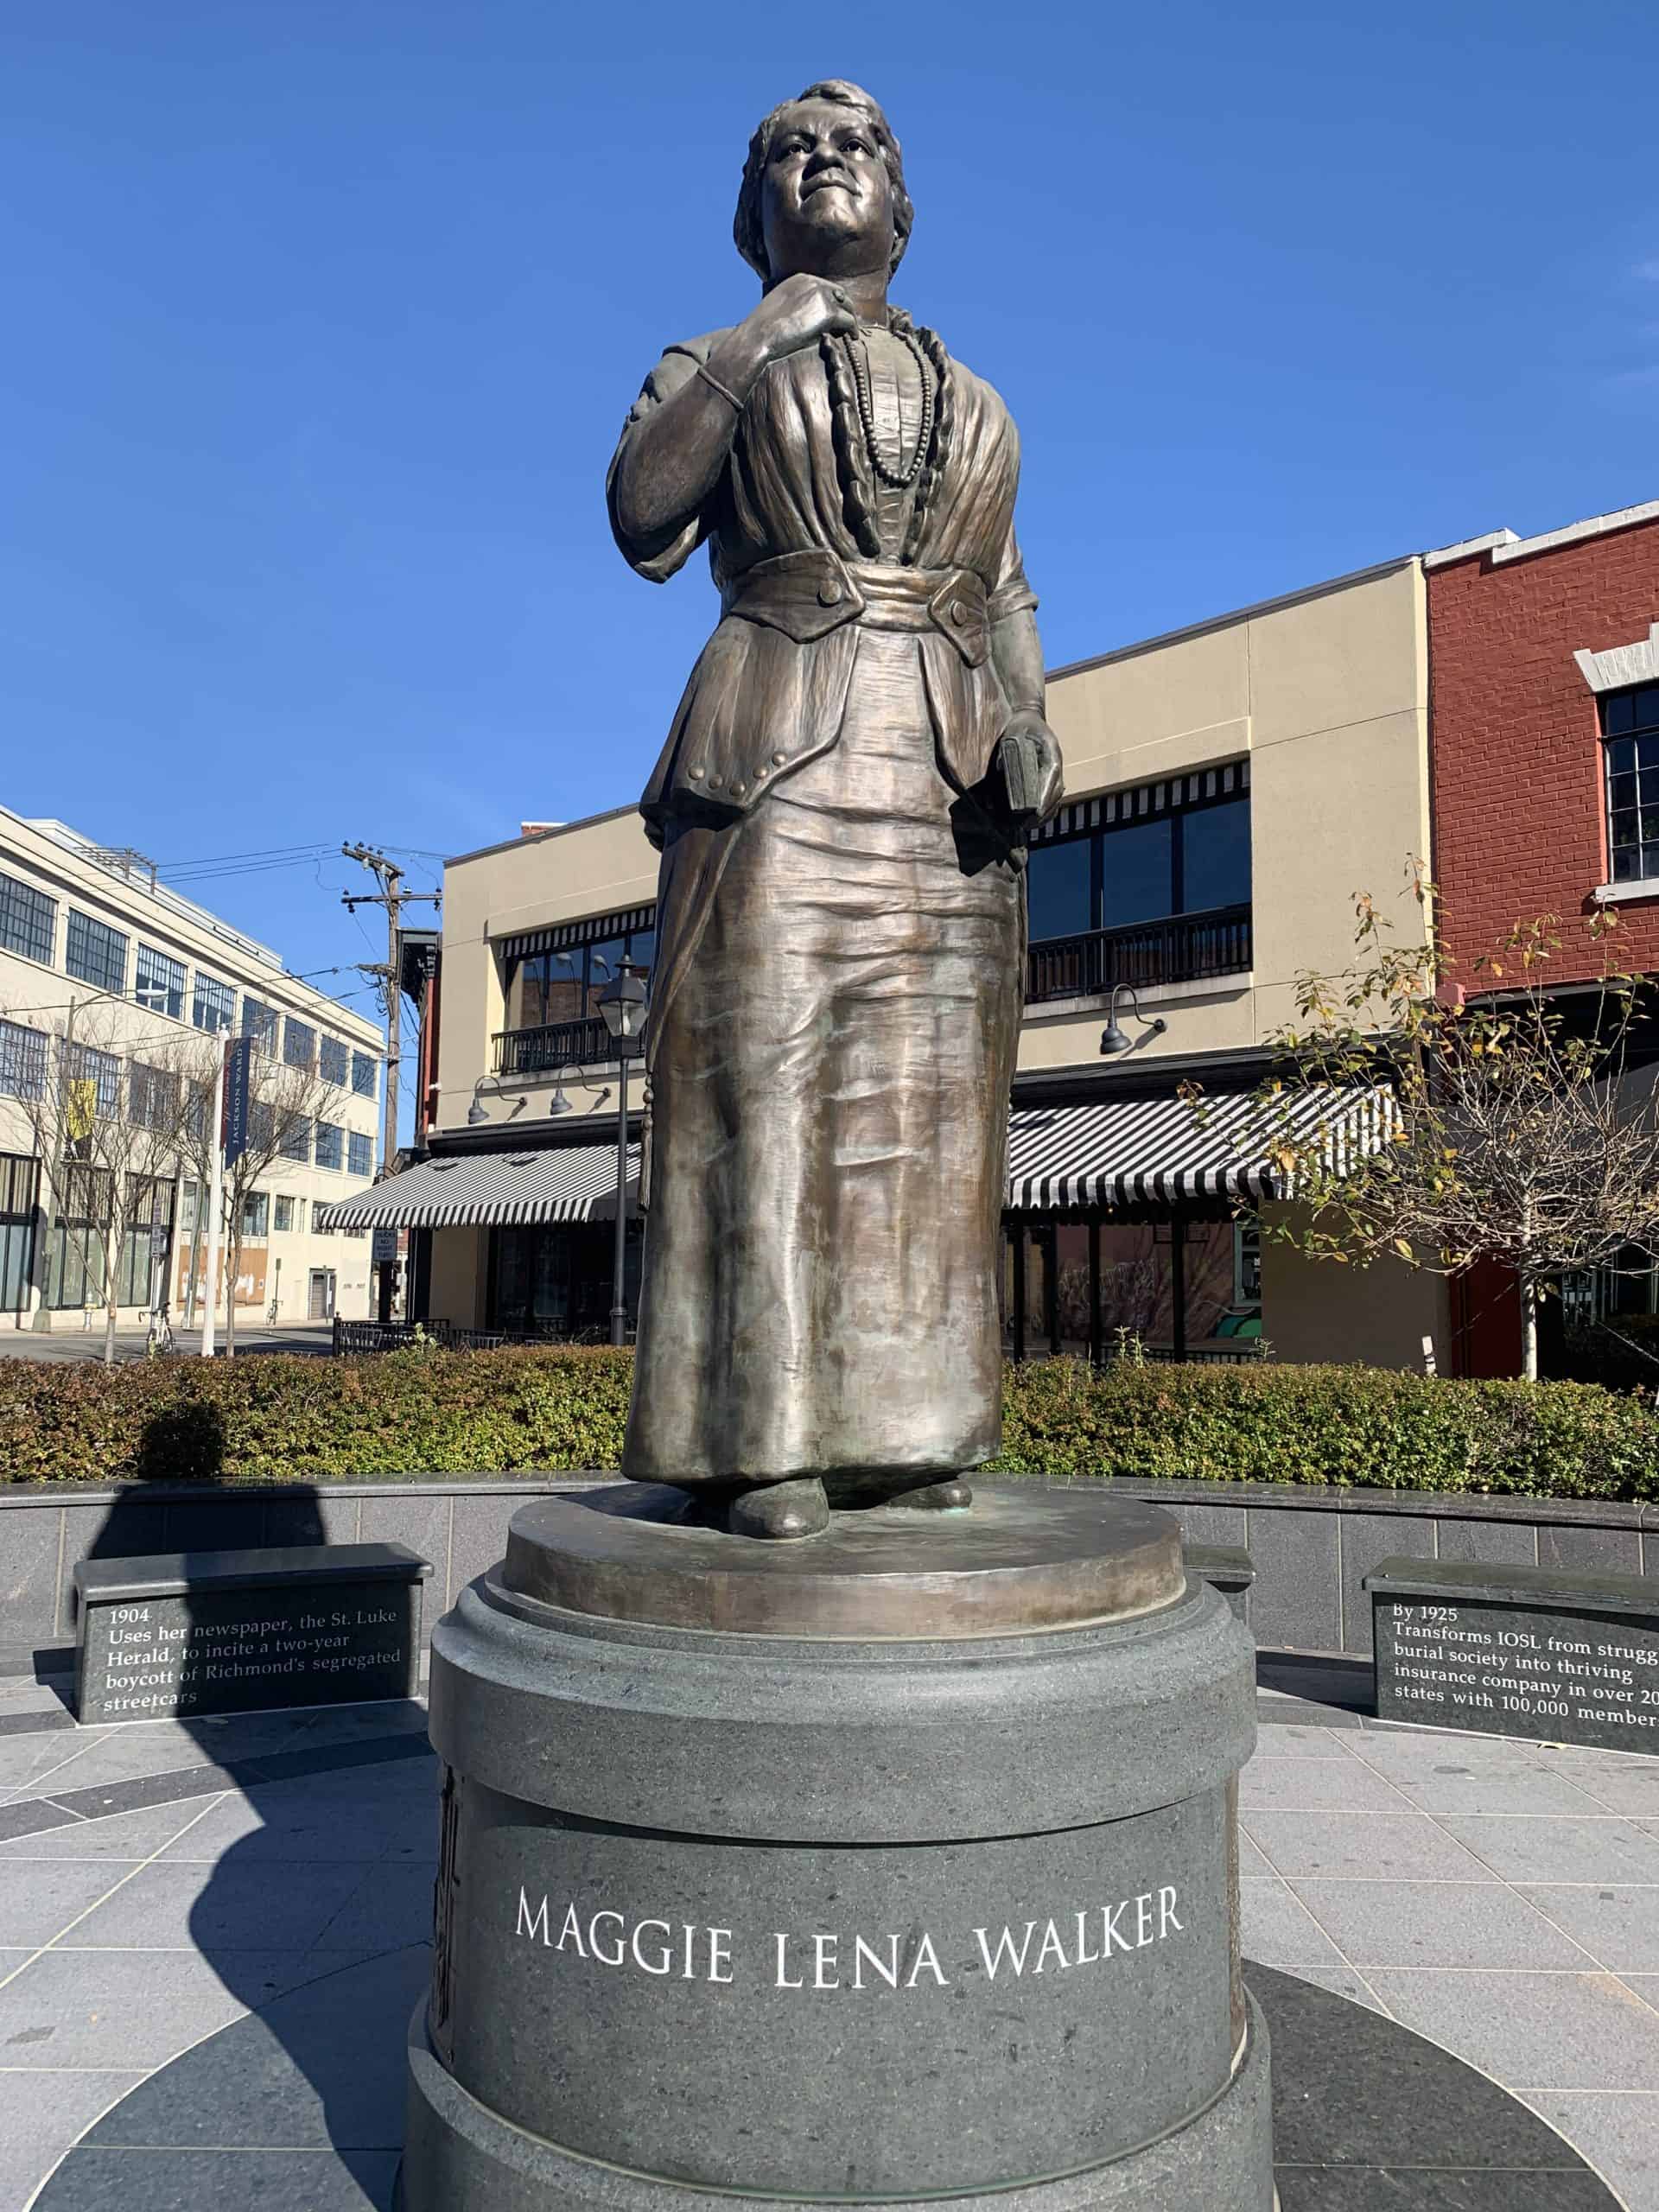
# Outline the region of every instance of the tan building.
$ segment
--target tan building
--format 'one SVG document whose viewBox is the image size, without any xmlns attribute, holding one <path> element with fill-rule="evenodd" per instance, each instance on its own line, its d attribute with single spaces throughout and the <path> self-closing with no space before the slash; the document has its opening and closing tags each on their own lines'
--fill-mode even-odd
<svg viewBox="0 0 1659 2212">
<path fill-rule="evenodd" d="M 73 1119 L 82 1096 L 86 1112 L 130 1120 L 144 1112 L 145 1087 L 158 1070 L 212 1062 L 208 1041 L 230 1031 L 289 1070 L 311 1071 L 303 1084 L 315 1109 L 245 1193 L 235 1303 L 244 1319 L 291 1320 L 368 1314 L 372 1247 L 366 1231 L 343 1235 L 318 1225 L 319 1210 L 373 1177 L 384 1046 L 374 1024 L 285 970 L 279 955 L 162 884 L 139 855 L 99 849 L 59 821 L 26 819 L 0 807 L 0 1326 L 78 1328 L 101 1320 L 106 1306 L 103 1243 L 96 1207 L 99 1173 L 74 1173 Z M 192 1261 L 201 1274 L 196 1180 L 183 1161 L 145 1156 L 142 1203 L 124 1211 L 117 1300 L 121 1326 L 142 1325 L 154 1296 L 165 1294 L 175 1322 L 182 1316 Z"/>
<path fill-rule="evenodd" d="M 1011 1350 L 1109 1352 L 1122 1328 L 1162 1357 L 1248 1357 L 1263 1337 L 1278 1357 L 1421 1364 L 1427 1336 L 1444 1357 L 1445 1303 L 1437 1284 L 1407 1274 L 1316 1268 L 1256 1230 L 1249 1202 L 1273 1203 L 1249 1102 L 1303 970 L 1342 969 L 1352 956 L 1352 897 L 1403 887 L 1408 863 L 1429 851 L 1426 632 L 1421 564 L 1410 557 L 1053 672 L 1047 711 L 1066 754 L 1067 805 L 1031 852 L 1027 1007 L 1014 1095 L 1004 1315 Z M 610 1300 L 618 1077 L 596 1000 L 620 958 L 650 966 L 657 861 L 632 804 L 451 860 L 447 869 L 441 965 L 423 1049 L 435 1057 L 425 1163 L 382 1187 L 359 1219 L 396 1219 L 420 1231 L 414 1282 L 429 1313 L 460 1326 L 601 1336 Z M 1197 1122 L 1177 1088 L 1195 1081 L 1209 1103 Z M 1127 1049 L 1101 1057 L 1109 1021 Z"/>
</svg>

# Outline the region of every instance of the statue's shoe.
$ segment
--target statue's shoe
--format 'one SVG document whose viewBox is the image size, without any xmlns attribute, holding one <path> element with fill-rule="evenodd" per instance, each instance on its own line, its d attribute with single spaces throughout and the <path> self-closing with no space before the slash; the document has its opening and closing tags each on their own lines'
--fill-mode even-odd
<svg viewBox="0 0 1659 2212">
<path fill-rule="evenodd" d="M 964 1510 L 971 1505 L 973 1494 L 968 1483 L 959 1478 L 950 1478 L 908 1491 L 893 1497 L 888 1502 L 894 1507 L 923 1510 Z"/>
<path fill-rule="evenodd" d="M 787 1480 L 741 1491 L 728 1505 L 726 1525 L 732 1534 L 772 1540 L 796 1540 L 820 1533 L 829 1525 L 830 1510 L 822 1482 L 816 1478 Z"/>
</svg>

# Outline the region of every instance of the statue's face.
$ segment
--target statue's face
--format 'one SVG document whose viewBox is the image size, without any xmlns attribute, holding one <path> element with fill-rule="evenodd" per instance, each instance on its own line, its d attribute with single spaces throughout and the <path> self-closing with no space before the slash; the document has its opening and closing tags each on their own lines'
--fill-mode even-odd
<svg viewBox="0 0 1659 2212">
<path fill-rule="evenodd" d="M 891 181 L 872 129 L 855 110 L 816 99 L 798 104 L 783 115 L 772 139 L 761 188 L 761 220 L 772 280 L 801 271 L 823 275 L 849 274 L 890 265 L 894 234 Z"/>
</svg>

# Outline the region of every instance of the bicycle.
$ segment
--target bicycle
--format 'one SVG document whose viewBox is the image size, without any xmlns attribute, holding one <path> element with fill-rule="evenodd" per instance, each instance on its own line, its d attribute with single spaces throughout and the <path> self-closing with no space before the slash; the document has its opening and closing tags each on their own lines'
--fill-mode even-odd
<svg viewBox="0 0 1659 2212">
<path fill-rule="evenodd" d="M 150 1356 L 155 1357 L 174 1352 L 176 1348 L 175 1334 L 167 1309 L 162 1308 L 153 1316 L 148 1351 Z"/>
</svg>

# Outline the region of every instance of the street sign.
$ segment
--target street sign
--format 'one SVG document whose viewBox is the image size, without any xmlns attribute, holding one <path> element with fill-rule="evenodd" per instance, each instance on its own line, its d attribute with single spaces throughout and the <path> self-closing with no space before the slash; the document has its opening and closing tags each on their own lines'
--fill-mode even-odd
<svg viewBox="0 0 1659 2212">
<path fill-rule="evenodd" d="M 252 1039 L 244 1036 L 232 1046 L 226 1061 L 225 1107 L 223 1123 L 224 1156 L 226 1166 L 235 1163 L 247 1148 L 249 1139 L 251 1077 Z"/>
<path fill-rule="evenodd" d="M 170 1233 L 170 1225 L 163 1221 L 155 1221 L 150 1227 L 149 1247 L 152 1262 L 164 1255 L 167 1249 Z"/>
<path fill-rule="evenodd" d="M 372 1232 L 372 1263 L 376 1265 L 395 1263 L 398 1256 L 398 1232 L 396 1228 L 376 1228 Z"/>
</svg>

